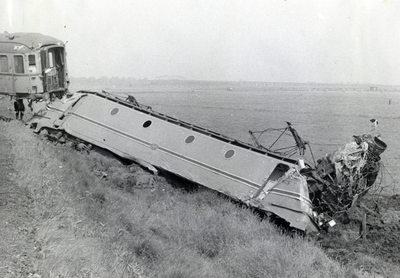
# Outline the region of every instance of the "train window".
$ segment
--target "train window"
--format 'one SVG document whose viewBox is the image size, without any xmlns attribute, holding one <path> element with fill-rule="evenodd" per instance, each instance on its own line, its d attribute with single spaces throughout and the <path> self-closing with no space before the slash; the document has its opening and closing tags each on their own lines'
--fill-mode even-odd
<svg viewBox="0 0 400 278">
<path fill-rule="evenodd" d="M 35 55 L 32 54 L 28 56 L 29 64 L 29 72 L 31 73 L 35 73 L 37 72 L 36 65 L 36 59 Z"/>
<path fill-rule="evenodd" d="M 185 143 L 190 144 L 188 143 L 192 143 L 195 139 L 196 138 L 192 135 L 188 136 L 185 140 Z"/>
<path fill-rule="evenodd" d="M 15 73 L 22 73 L 23 75 L 24 71 L 24 65 L 23 56 L 21 55 L 14 55 L 14 65 Z"/>
<path fill-rule="evenodd" d="M 114 115 L 118 113 L 119 111 L 119 109 L 117 108 L 113 108 L 110 113 L 112 115 Z"/>
<path fill-rule="evenodd" d="M 9 72 L 8 65 L 8 57 L 5 55 L 0 55 L 0 72 L 4 72 L 7 73 Z"/>
<path fill-rule="evenodd" d="M 228 150 L 225 154 L 225 158 L 228 158 L 226 159 L 231 158 L 234 156 L 235 152 L 234 150 Z"/>
<path fill-rule="evenodd" d="M 53 68 L 54 67 L 53 52 L 50 52 L 48 53 L 49 57 L 49 68 Z"/>
<path fill-rule="evenodd" d="M 145 128 L 149 127 L 152 123 L 152 121 L 148 120 L 147 121 L 143 123 L 143 127 Z"/>
</svg>

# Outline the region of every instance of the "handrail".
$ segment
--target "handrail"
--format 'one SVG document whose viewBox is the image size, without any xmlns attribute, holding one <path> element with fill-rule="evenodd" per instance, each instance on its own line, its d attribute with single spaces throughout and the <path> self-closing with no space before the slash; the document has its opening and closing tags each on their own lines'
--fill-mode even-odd
<svg viewBox="0 0 400 278">
<path fill-rule="evenodd" d="M 83 91 L 78 91 L 79 93 L 90 94 L 98 96 L 131 108 L 150 115 L 157 118 L 203 134 L 219 140 L 223 141 L 232 145 L 240 147 L 256 152 L 284 161 L 295 164 L 297 164 L 297 160 L 287 157 L 279 155 L 275 153 L 270 150 L 257 147 L 245 142 L 238 140 L 208 129 L 186 122 L 164 114 L 155 111 L 149 106 L 143 105 L 137 102 L 130 102 L 119 98 L 111 94 L 104 91 L 102 92 L 87 91 L 81 90 Z"/>
</svg>

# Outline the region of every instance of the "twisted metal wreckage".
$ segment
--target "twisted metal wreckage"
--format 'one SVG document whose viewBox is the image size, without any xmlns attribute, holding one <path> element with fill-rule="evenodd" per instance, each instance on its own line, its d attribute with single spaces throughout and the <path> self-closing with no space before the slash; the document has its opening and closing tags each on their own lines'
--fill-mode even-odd
<svg viewBox="0 0 400 278">
<path fill-rule="evenodd" d="M 353 210 L 358 200 L 365 195 L 374 183 L 380 170 L 380 155 L 386 148 L 386 144 L 377 136 L 366 134 L 354 136 L 354 141 L 318 160 L 315 167 L 306 164 L 302 158 L 291 158 L 293 151 L 273 150 L 260 144 L 254 132 L 250 132 L 255 144 L 249 144 L 154 111 L 149 106 L 141 105 L 130 95 L 126 100 L 106 93 L 82 91 L 68 97 L 58 98 L 47 104 L 46 108 L 37 112 L 30 122 L 35 131 L 60 142 L 72 141 L 75 146 L 88 148 L 92 145 L 107 149 L 121 157 L 137 162 L 155 172 L 159 169 L 168 171 L 194 182 L 222 193 L 285 221 L 293 228 L 303 231 L 319 231 L 323 226 L 333 225 L 335 221 L 347 222 L 349 211 Z M 295 149 L 303 155 L 307 144 L 288 122 L 284 132 L 291 134 L 295 141 Z"/>
</svg>

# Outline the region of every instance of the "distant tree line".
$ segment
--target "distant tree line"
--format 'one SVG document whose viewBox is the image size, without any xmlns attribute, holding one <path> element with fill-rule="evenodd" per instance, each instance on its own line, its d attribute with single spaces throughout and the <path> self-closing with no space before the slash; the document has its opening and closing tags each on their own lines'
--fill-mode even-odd
<svg viewBox="0 0 400 278">
<path fill-rule="evenodd" d="M 208 86 L 211 88 L 225 89 L 231 91 L 240 88 L 241 90 L 245 89 L 250 90 L 264 90 L 268 91 L 272 90 L 285 91 L 315 91 L 313 90 L 329 91 L 400 91 L 400 86 L 377 84 L 350 84 L 341 82 L 337 83 L 321 83 L 307 82 L 301 83 L 279 82 L 266 82 L 242 81 L 216 81 L 194 80 L 170 79 L 165 79 L 161 78 L 151 79 L 146 78 L 141 79 L 133 77 L 111 77 L 103 76 L 98 78 L 94 77 L 70 77 L 71 84 L 78 85 L 84 84 L 108 87 L 111 86 L 120 86 L 129 87 L 137 85 L 163 85 L 186 86 L 192 86 L 197 87 Z"/>
<path fill-rule="evenodd" d="M 111 85 L 126 85 L 135 84 L 143 82 L 148 82 L 147 78 L 140 79 L 132 77 L 109 77 L 103 76 L 98 78 L 94 77 L 70 77 L 70 79 L 71 83 L 75 84 L 79 84 L 83 83 L 88 84 Z"/>
</svg>

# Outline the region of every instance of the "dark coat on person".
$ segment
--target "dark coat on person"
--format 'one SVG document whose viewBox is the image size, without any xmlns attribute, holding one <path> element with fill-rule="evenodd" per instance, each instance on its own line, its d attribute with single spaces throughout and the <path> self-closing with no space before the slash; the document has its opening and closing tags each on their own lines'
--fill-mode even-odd
<svg viewBox="0 0 400 278">
<path fill-rule="evenodd" d="M 23 112 L 25 111 L 25 107 L 23 103 L 23 100 L 21 99 L 17 100 L 14 103 L 14 110 L 17 112 Z"/>
</svg>

